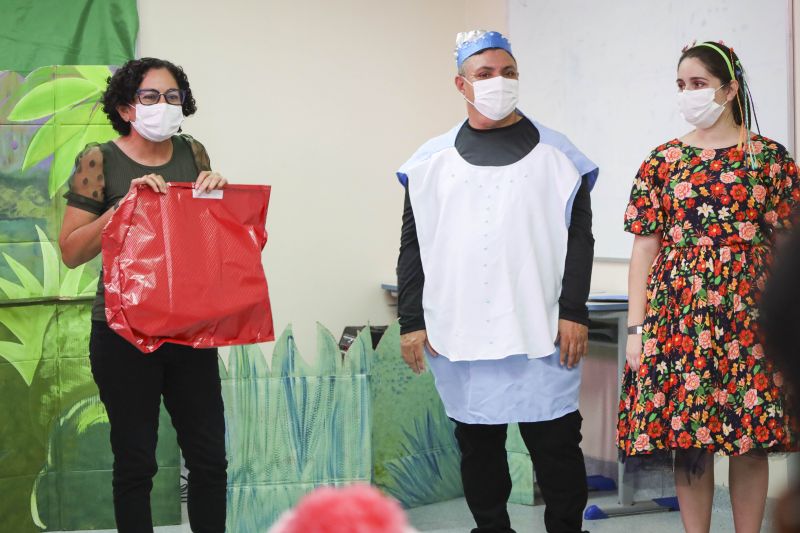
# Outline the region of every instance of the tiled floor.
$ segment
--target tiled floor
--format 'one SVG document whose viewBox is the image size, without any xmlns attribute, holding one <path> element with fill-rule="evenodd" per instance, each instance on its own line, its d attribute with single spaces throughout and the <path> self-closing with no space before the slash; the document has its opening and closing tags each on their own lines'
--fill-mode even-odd
<svg viewBox="0 0 800 533">
<path fill-rule="evenodd" d="M 410 510 L 409 515 L 410 521 L 420 532 L 431 533 L 468 533 L 474 525 L 464 500 L 459 499 Z M 677 533 L 682 531 L 679 513 L 675 512 L 648 514 L 584 522 L 584 528 L 593 533 L 615 533 L 624 532 L 649 533 Z M 519 533 L 543 532 L 543 506 L 532 507 L 519 505 L 509 505 L 513 528 Z M 718 506 L 713 515 L 711 532 L 718 533 L 734 532 L 729 505 L 717 494 Z M 191 533 L 188 525 L 155 528 L 156 533 Z M 616 500 L 615 496 L 593 497 L 590 503 L 613 505 Z M 106 530 L 98 533 L 113 533 L 115 530 Z M 264 533 L 262 532 L 234 532 L 238 533 Z M 765 526 L 763 531 L 770 531 L 769 527 Z"/>
<path fill-rule="evenodd" d="M 412 523 L 419 531 L 429 533 L 468 533 L 474 524 L 463 499 L 440 503 L 413 510 L 409 513 Z M 594 533 L 628 532 L 645 533 L 679 533 L 682 529 L 679 513 L 675 512 L 631 516 L 584 522 L 584 529 Z M 519 533 L 544 532 L 543 518 L 544 506 L 533 507 L 518 505 L 509 505 L 509 511 L 513 528 Z M 712 531 L 718 533 L 734 532 L 730 516 L 723 513 L 715 513 Z M 594 498 L 591 502 L 597 505 L 605 503 L 610 505 L 616 502 L 616 497 Z"/>
</svg>

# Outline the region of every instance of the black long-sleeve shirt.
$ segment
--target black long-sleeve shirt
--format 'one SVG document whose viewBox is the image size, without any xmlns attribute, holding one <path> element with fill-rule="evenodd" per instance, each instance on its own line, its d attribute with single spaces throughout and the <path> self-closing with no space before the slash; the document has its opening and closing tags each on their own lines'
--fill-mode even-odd
<svg viewBox="0 0 800 533">
<path fill-rule="evenodd" d="M 586 302 L 589 293 L 593 261 L 594 243 L 592 232 L 592 210 L 587 178 L 583 177 L 573 203 L 568 239 L 562 290 L 559 301 L 559 318 L 587 325 L 589 324 Z M 515 163 L 532 151 L 539 142 L 539 132 L 530 120 L 523 118 L 511 126 L 488 130 L 477 130 L 465 123 L 456 137 L 455 148 L 466 161 L 476 166 L 503 166 Z M 398 286 L 398 311 L 402 334 L 425 329 L 422 297 L 425 278 L 422 264 L 413 211 L 406 187 L 402 226 L 400 252 L 397 268 Z"/>
</svg>

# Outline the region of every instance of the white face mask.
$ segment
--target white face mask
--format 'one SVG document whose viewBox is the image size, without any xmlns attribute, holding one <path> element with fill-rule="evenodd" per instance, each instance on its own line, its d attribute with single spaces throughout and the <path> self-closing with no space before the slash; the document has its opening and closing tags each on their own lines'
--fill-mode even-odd
<svg viewBox="0 0 800 533">
<path fill-rule="evenodd" d="M 463 93 L 464 99 L 471 104 L 483 115 L 492 120 L 501 120 L 509 116 L 516 108 L 518 101 L 518 80 L 498 76 L 488 79 L 471 82 L 462 76 L 463 79 L 473 87 L 474 95 L 474 102 L 469 101 Z"/>
<path fill-rule="evenodd" d="M 130 123 L 142 137 L 153 142 L 160 142 L 168 139 L 177 133 L 184 119 L 182 106 L 163 103 L 159 103 L 147 106 L 137 103 L 134 108 L 136 111 L 136 120 Z"/>
<path fill-rule="evenodd" d="M 717 103 L 714 100 L 716 92 L 724 87 L 724 85 L 716 89 L 708 88 L 693 90 L 684 90 L 678 93 L 677 98 L 678 107 L 681 114 L 686 121 L 695 127 L 703 129 L 708 128 L 714 125 L 724 111 L 725 106 Z"/>
</svg>

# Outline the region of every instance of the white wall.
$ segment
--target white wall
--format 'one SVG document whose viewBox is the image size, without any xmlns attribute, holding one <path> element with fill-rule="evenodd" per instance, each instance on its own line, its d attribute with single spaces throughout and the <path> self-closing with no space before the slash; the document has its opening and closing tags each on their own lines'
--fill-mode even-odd
<svg viewBox="0 0 800 533">
<path fill-rule="evenodd" d="M 399 240 L 403 193 L 392 172 L 426 139 L 449 128 L 463 116 L 463 102 L 452 87 L 454 34 L 463 30 L 468 15 L 465 0 L 383 2 L 356 0 L 294 2 L 290 0 L 238 0 L 215 2 L 139 0 L 140 24 L 140 54 L 167 58 L 185 67 L 198 103 L 198 113 L 186 123 L 186 130 L 206 144 L 214 167 L 235 182 L 273 185 L 268 222 L 270 237 L 264 257 L 277 332 L 291 322 L 305 357 L 313 357 L 315 320 L 330 328 L 337 338 L 344 325 L 387 324 L 395 313 L 379 285 L 393 280 Z M 469 12 L 470 19 L 480 20 L 484 14 Z"/>
<path fill-rule="evenodd" d="M 505 34 L 508 30 L 508 5 L 506 0 L 465 0 L 465 23 L 461 31 L 475 29 L 494 30 Z"/>
</svg>

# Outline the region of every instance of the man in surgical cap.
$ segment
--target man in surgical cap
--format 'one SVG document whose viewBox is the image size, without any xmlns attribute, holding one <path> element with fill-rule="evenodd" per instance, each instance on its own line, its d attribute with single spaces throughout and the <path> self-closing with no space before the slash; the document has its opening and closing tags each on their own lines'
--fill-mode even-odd
<svg viewBox="0 0 800 533">
<path fill-rule="evenodd" d="M 598 168 L 563 135 L 536 122 L 517 109 L 519 74 L 509 41 L 500 33 L 477 30 L 457 35 L 455 87 L 466 102 L 467 117 L 449 131 L 426 142 L 396 173 L 406 192 L 398 272 L 401 344 L 404 361 L 418 374 L 428 364 L 449 417 L 456 422 L 455 434 L 462 453 L 461 471 L 466 500 L 477 525 L 473 533 L 513 533 L 506 507 L 512 489 L 505 446 L 508 423 L 519 423 L 520 432 L 533 460 L 537 481 L 546 504 L 545 527 L 551 533 L 580 533 L 587 496 L 586 473 L 580 445 L 582 419 L 578 409 L 582 357 L 586 354 L 588 339 L 588 295 L 593 257 L 590 192 L 598 176 Z"/>
</svg>

